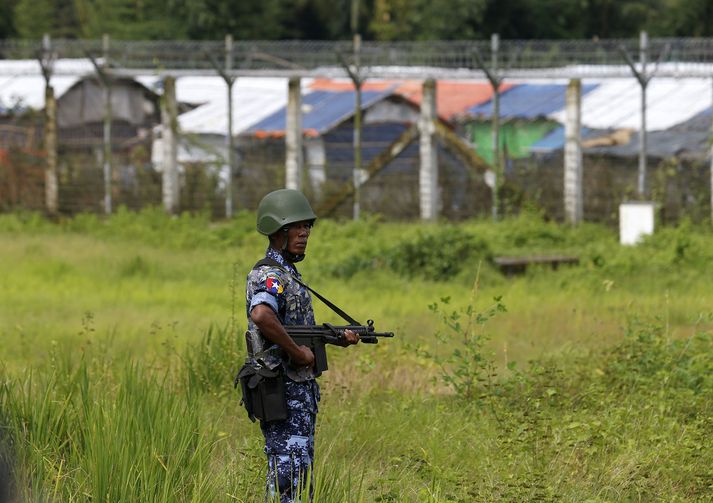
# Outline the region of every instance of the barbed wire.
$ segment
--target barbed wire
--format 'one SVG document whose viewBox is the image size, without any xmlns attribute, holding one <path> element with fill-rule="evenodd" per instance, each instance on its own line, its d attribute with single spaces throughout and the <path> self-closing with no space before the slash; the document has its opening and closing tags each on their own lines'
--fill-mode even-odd
<svg viewBox="0 0 713 503">
<path fill-rule="evenodd" d="M 224 41 L 188 41 L 184 40 L 140 41 L 111 40 L 108 44 L 101 40 L 77 40 L 55 39 L 47 47 L 39 40 L 0 40 L 0 60 L 34 60 L 50 54 L 57 59 L 101 58 L 102 63 L 116 75 L 163 74 L 189 75 L 216 74 L 216 63 L 233 75 L 334 77 L 347 75 L 340 63 L 354 64 L 355 58 L 352 41 L 236 41 L 229 44 Z M 504 77 L 596 78 L 630 76 L 625 55 L 638 62 L 640 48 L 638 39 L 604 39 L 600 40 L 501 40 L 496 51 L 491 50 L 491 41 L 476 40 L 459 41 L 363 42 L 357 57 L 365 75 L 372 77 L 422 76 L 441 78 L 473 78 L 482 76 L 480 61 L 489 68 L 494 66 L 497 57 L 497 72 Z M 696 77 L 713 75 L 713 38 L 653 38 L 648 41 L 647 61 L 660 64 L 661 76 Z M 56 68 L 55 74 L 74 75 L 87 72 L 84 67 Z"/>
</svg>

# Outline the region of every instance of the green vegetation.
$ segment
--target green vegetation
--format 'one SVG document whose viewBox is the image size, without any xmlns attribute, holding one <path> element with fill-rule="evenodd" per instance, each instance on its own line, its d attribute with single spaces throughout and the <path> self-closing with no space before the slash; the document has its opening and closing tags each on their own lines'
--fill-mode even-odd
<svg viewBox="0 0 713 503">
<path fill-rule="evenodd" d="M 316 491 L 318 502 L 618 501 L 709 501 L 713 486 L 713 349 L 710 277 L 713 260 L 713 233 L 688 223 L 660 230 L 636 248 L 620 247 L 612 230 L 592 225 L 570 228 L 525 215 L 495 225 L 481 220 L 449 225 L 386 223 L 373 218 L 358 222 L 319 221 L 313 232 L 308 258 L 300 268 L 309 282 L 358 319 L 374 318 L 378 329 L 394 330 L 397 337 L 374 346 L 330 350 L 330 369 L 321 379 L 323 398 L 318 425 Z M 0 454 L 12 468 L 20 501 L 252 502 L 262 500 L 264 463 L 259 428 L 247 420 L 231 381 L 243 358 L 244 276 L 265 248 L 264 239 L 253 230 L 254 216 L 245 212 L 230 222 L 214 223 L 204 216 L 166 217 L 159 209 L 135 213 L 120 211 L 109 220 L 86 214 L 54 224 L 32 214 L 0 215 L 0 339 L 4 342 L 0 375 Z M 518 278 L 504 278 L 491 261 L 495 255 L 551 252 L 577 254 L 581 264 L 552 271 L 541 266 Z M 316 306 L 319 320 L 338 322 L 326 307 Z"/>
<path fill-rule="evenodd" d="M 332 40 L 349 38 L 352 32 L 352 0 L 264 0 L 257 2 L 225 0 L 5 0 L 0 3 L 0 38 L 20 37 L 38 39 L 46 32 L 57 38 L 100 38 L 105 32 L 118 39 L 221 39 L 226 33 L 243 40 L 270 39 L 321 39 Z M 492 32 L 511 39 L 615 38 L 636 37 L 641 29 L 646 29 L 654 36 L 711 36 L 713 32 L 713 10 L 708 0 L 538 0 L 358 0 L 359 10 L 358 22 L 359 30 L 367 40 L 467 40 L 488 38 Z"/>
</svg>

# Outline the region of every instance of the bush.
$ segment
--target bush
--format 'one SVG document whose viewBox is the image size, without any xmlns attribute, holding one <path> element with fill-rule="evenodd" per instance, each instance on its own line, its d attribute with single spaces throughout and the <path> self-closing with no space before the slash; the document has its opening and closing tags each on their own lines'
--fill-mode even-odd
<svg viewBox="0 0 713 503">
<path fill-rule="evenodd" d="M 488 263 L 492 261 L 492 253 L 487 242 L 479 237 L 468 233 L 454 226 L 447 226 L 421 232 L 413 239 L 399 243 L 386 252 L 385 260 L 390 268 L 395 272 L 406 277 L 420 276 L 426 279 L 437 281 L 448 279 L 458 274 L 467 265 L 472 265 L 481 261 Z"/>
</svg>

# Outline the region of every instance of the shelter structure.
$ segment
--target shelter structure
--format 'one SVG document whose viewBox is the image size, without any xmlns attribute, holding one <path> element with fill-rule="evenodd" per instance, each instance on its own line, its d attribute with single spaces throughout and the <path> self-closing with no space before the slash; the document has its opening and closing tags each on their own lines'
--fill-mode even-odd
<svg viewBox="0 0 713 503">
<path fill-rule="evenodd" d="M 160 123 L 160 94 L 129 77 L 112 79 L 109 92 L 110 102 L 106 101 L 106 89 L 99 80 L 91 74 L 78 80 L 62 93 L 56 100 L 56 124 L 60 157 L 59 170 L 61 211 L 71 211 L 90 208 L 100 200 L 103 189 L 102 173 L 96 169 L 97 161 L 104 160 L 107 144 L 106 127 L 110 127 L 109 143 L 112 159 L 113 198 L 120 204 L 135 208 L 140 206 L 147 198 L 154 201 L 161 189 L 155 184 L 150 163 L 150 153 L 153 128 Z M 111 113 L 111 120 L 107 121 L 107 113 Z"/>
<path fill-rule="evenodd" d="M 24 70 L 15 68 L 12 75 L 44 75 L 48 89 L 55 77 L 83 75 L 86 71 L 61 66 L 57 57 L 74 58 L 94 53 L 93 66 L 102 79 L 128 76 L 179 79 L 220 74 L 229 89 L 235 78 L 256 77 L 283 77 L 299 84 L 300 79 L 343 77 L 357 72 L 362 83 L 378 78 L 412 78 L 423 82 L 424 97 L 422 111 L 432 109 L 434 86 L 425 86 L 429 81 L 451 79 L 487 79 L 497 87 L 523 79 L 573 79 L 568 86 L 566 113 L 562 110 L 569 128 L 567 138 L 568 152 L 581 152 L 580 129 L 596 129 L 587 124 L 588 111 L 581 103 L 582 89 L 592 78 L 602 82 L 624 78 L 632 87 L 628 103 L 638 108 L 640 121 L 636 128 L 641 133 L 637 193 L 645 196 L 647 133 L 652 129 L 645 116 L 656 96 L 652 86 L 661 79 L 680 79 L 692 77 L 709 80 L 713 66 L 713 39 L 649 39 L 644 32 L 639 40 L 553 41 L 502 41 L 495 35 L 491 41 L 405 43 L 391 44 L 364 42 L 359 49 L 343 42 L 235 42 L 227 35 L 225 42 L 213 41 L 185 44 L 178 42 L 110 42 L 107 36 L 101 41 L 59 41 L 52 45 L 47 37 L 40 46 L 36 42 L 0 41 L 0 50 L 6 58 L 34 58 L 41 54 L 38 62 L 30 61 Z M 422 145 L 432 143 L 433 129 L 443 127 L 430 112 L 421 114 L 418 127 Z M 436 158 L 421 148 L 422 172 L 435 173 L 430 166 Z M 287 137 L 292 139 L 301 128 L 299 121 L 291 120 Z M 430 189 L 420 194 L 422 204 L 432 198 L 435 178 L 431 177 Z M 498 191 L 502 162 L 495 163 L 494 196 Z M 582 162 L 577 154 L 568 157 L 566 172 Z M 299 108 L 300 101 L 291 90 L 288 100 L 293 111 Z M 603 128 L 619 141 L 628 129 L 612 130 Z M 205 54 L 225 54 L 225 64 L 221 65 Z M 109 192 L 112 183 L 104 169 L 105 192 Z M 288 154 L 287 164 L 299 166 L 302 162 Z M 421 218 L 434 218 L 434 212 L 421 212 Z M 497 125 L 501 114 L 493 113 L 492 120 Z M 493 137 L 496 144 L 499 127 L 494 127 Z M 340 65 L 335 65 L 334 53 L 340 55 Z M 233 132 L 231 109 L 228 131 Z M 165 130 L 172 121 L 168 120 L 162 125 Z M 233 149 L 228 149 L 228 157 L 233 158 Z M 7 75 L 4 68 L 0 68 L 0 75 Z M 231 159 L 231 171 L 236 166 Z M 710 99 L 710 88 L 705 99 Z"/>
<path fill-rule="evenodd" d="M 712 91 L 710 78 L 659 78 L 649 82 L 648 123 L 647 130 L 649 141 L 647 156 L 652 165 L 646 188 L 658 198 L 664 218 L 675 219 L 684 213 L 691 214 L 695 207 L 702 207 L 707 196 L 706 165 L 710 157 Z M 592 220 L 616 221 L 618 203 L 636 196 L 637 161 L 640 151 L 640 110 L 635 99 L 639 84 L 627 79 L 587 80 L 582 87 L 581 142 L 584 157 L 583 174 L 584 213 Z M 501 118 L 505 119 L 504 128 L 506 139 L 503 145 L 509 157 L 506 172 L 509 182 L 527 197 L 534 198 L 554 218 L 562 218 L 562 188 L 551 181 L 561 177 L 566 138 L 564 127 L 560 125 L 565 116 L 563 108 L 543 109 L 537 120 L 549 126 L 549 131 L 538 139 L 535 133 L 530 138 L 535 140 L 526 148 L 518 150 L 516 140 L 507 140 L 508 114 L 526 118 L 532 109 L 551 102 L 547 99 L 549 86 L 544 89 L 524 83 L 502 94 Z M 507 97 L 518 95 L 519 88 L 523 96 L 531 92 L 530 99 L 511 100 Z M 490 102 L 468 111 L 488 113 Z M 489 144 L 486 137 L 484 142 L 487 148 Z"/>
<path fill-rule="evenodd" d="M 88 72 L 83 76 L 56 76 L 49 79 L 56 98 L 55 127 L 59 158 L 58 172 L 60 211 L 67 212 L 98 209 L 104 192 L 102 174 L 96 167 L 103 157 L 106 146 L 107 105 L 103 86 L 94 73 L 89 61 L 73 61 L 57 60 L 54 65 L 59 68 L 69 67 Z M 113 195 L 120 203 L 134 208 L 147 200 L 154 200 L 161 187 L 147 183 L 153 179 L 150 161 L 152 130 L 159 122 L 160 89 L 152 89 L 131 78 L 112 78 L 110 97 L 111 121 L 110 150 L 114 156 Z M 37 180 L 31 185 L 41 187 L 36 191 L 41 195 L 42 173 L 35 165 L 41 165 L 46 155 L 44 151 L 46 118 L 40 113 L 45 105 L 45 81 L 41 76 L 24 74 L 24 69 L 38 65 L 37 61 L 2 61 L 0 66 L 13 68 L 18 75 L 0 77 L 0 101 L 6 113 L 0 124 L 0 149 L 6 149 L 5 159 L 12 158 L 12 163 L 7 163 L 4 172 L 14 171 Z M 33 209 L 42 209 L 41 197 L 24 198 L 28 203 L 21 205 Z M 13 178 L 18 186 L 27 185 L 19 175 Z"/>
<path fill-rule="evenodd" d="M 501 91 L 499 110 L 500 124 L 499 147 L 504 154 L 506 165 L 508 160 L 525 158 L 529 156 L 533 145 L 554 130 L 560 127 L 564 119 L 563 114 L 559 121 L 551 115 L 562 112 L 565 106 L 566 83 L 512 83 Z M 457 119 L 463 132 L 474 145 L 477 153 L 491 164 L 495 160 L 492 139 L 492 119 L 494 111 L 493 100 L 470 107 L 458 115 Z M 586 95 L 596 88 L 597 84 L 588 84 L 582 87 L 582 94 Z"/>
<path fill-rule="evenodd" d="M 419 210 L 419 147 L 416 130 L 420 115 L 420 88 L 416 83 L 399 81 L 368 82 L 362 89 L 362 157 L 366 170 L 362 190 L 362 207 L 367 211 L 378 212 L 401 218 L 417 218 Z M 319 203 L 321 212 L 334 212 L 347 216 L 351 207 L 351 180 L 354 161 L 353 132 L 355 92 L 350 82 L 318 79 L 311 84 L 302 99 L 302 117 L 307 185 Z M 482 176 L 488 165 L 476 156 L 463 156 L 462 151 L 470 148 L 454 135 L 446 118 L 452 116 L 458 109 L 457 100 L 470 104 L 489 97 L 485 83 L 459 83 L 461 88 L 475 92 L 448 93 L 450 83 L 444 83 L 440 93 L 436 90 L 439 131 L 451 133 L 438 139 L 437 155 L 441 181 L 439 195 L 442 213 L 450 217 L 459 218 L 488 210 L 490 202 L 490 194 Z M 250 127 L 243 135 L 243 143 L 252 138 L 256 152 L 266 149 L 280 149 L 286 131 L 287 109 L 283 108 Z M 281 176 L 278 165 L 275 176 Z M 453 142 L 462 144 L 461 150 Z"/>
</svg>

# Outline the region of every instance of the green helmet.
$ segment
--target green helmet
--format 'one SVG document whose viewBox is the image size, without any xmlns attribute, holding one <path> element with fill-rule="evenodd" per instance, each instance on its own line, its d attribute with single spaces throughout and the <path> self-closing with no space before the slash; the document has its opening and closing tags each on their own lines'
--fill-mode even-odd
<svg viewBox="0 0 713 503">
<path fill-rule="evenodd" d="M 292 189 L 281 189 L 269 193 L 263 198 L 259 204 L 257 211 L 257 229 L 261 234 L 270 235 L 274 233 L 283 227 L 292 223 L 308 220 L 314 220 L 317 218 L 312 209 L 307 199 L 300 191 Z"/>
</svg>

